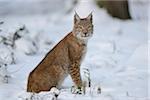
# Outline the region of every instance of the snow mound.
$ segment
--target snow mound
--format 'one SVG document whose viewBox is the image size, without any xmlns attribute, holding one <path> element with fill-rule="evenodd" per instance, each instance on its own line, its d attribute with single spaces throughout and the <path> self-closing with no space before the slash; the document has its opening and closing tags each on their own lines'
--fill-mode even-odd
<svg viewBox="0 0 150 100">
<path fill-rule="evenodd" d="M 22 92 L 21 95 L 20 93 L 18 97 L 19 99 L 20 100 L 56 100 L 56 99 L 60 93 L 60 91 L 56 88 L 52 88 L 49 92 L 44 92 L 36 93 L 32 93 Z"/>
<path fill-rule="evenodd" d="M 13 59 L 13 55 L 12 50 L 11 50 L 7 47 L 3 45 L 0 45 L 0 63 L 7 64 L 11 64 L 12 63 L 14 58 Z"/>
<path fill-rule="evenodd" d="M 38 50 L 33 42 L 34 41 L 32 41 L 28 39 L 22 38 L 20 39 L 15 41 L 16 49 L 17 50 L 24 53 L 28 55 L 32 55 L 35 54 Z"/>
</svg>

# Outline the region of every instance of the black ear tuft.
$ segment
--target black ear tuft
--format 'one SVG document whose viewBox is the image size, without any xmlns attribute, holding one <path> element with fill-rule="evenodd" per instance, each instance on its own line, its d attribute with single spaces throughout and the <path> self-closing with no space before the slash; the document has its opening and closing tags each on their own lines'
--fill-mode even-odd
<svg viewBox="0 0 150 100">
<path fill-rule="evenodd" d="M 91 12 L 86 19 L 90 20 L 92 23 L 93 17 L 92 12 Z"/>
<path fill-rule="evenodd" d="M 75 10 L 74 21 L 75 24 L 77 21 L 80 21 L 80 17 L 79 16 L 76 12 Z"/>
</svg>

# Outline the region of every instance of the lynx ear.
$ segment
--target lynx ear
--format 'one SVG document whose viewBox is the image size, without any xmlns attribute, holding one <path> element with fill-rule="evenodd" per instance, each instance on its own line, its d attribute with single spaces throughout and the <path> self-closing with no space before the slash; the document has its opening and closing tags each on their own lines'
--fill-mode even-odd
<svg viewBox="0 0 150 100">
<path fill-rule="evenodd" d="M 92 12 L 91 12 L 86 19 L 90 20 L 92 23 L 93 17 Z"/>
<path fill-rule="evenodd" d="M 74 23 L 77 23 L 75 22 L 80 21 L 80 19 L 79 15 L 75 12 L 74 19 Z"/>
</svg>

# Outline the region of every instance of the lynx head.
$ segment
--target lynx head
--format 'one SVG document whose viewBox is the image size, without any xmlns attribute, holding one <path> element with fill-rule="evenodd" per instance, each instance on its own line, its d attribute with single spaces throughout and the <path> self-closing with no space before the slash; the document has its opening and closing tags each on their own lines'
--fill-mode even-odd
<svg viewBox="0 0 150 100">
<path fill-rule="evenodd" d="M 80 18 L 78 14 L 76 13 L 75 12 L 74 18 L 74 22 L 73 35 L 79 39 L 85 41 L 83 40 L 88 40 L 91 36 L 92 38 L 93 33 L 93 29 L 92 18 L 92 13 L 91 13 L 85 18 Z"/>
</svg>

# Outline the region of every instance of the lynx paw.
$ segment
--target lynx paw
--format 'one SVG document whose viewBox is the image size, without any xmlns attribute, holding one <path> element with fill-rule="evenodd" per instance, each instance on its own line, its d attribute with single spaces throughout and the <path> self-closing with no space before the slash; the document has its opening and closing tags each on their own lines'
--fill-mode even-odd
<svg viewBox="0 0 150 100">
<path fill-rule="evenodd" d="M 77 87 L 73 86 L 71 88 L 71 93 L 76 94 L 83 94 L 83 91 L 81 87 Z"/>
</svg>

